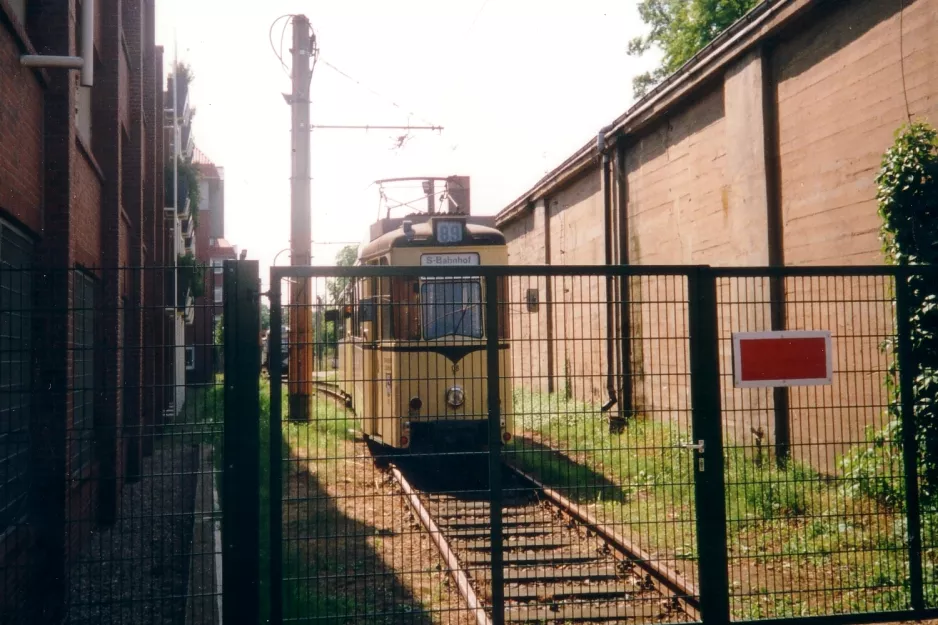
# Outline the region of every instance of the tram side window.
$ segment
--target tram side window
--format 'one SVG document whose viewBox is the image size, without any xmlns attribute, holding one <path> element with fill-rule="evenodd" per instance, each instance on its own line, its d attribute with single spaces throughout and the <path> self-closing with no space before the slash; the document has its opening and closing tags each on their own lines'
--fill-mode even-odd
<svg viewBox="0 0 938 625">
<path fill-rule="evenodd" d="M 478 280 L 426 280 L 421 287 L 421 302 L 424 337 L 429 340 L 451 335 L 482 338 L 482 308 L 481 287 Z"/>
<path fill-rule="evenodd" d="M 394 338 L 400 340 L 420 340 L 421 334 L 418 295 L 419 290 L 417 280 L 413 278 L 392 277 L 391 282 L 391 304 L 390 302 L 392 325 L 389 338 Z"/>
</svg>

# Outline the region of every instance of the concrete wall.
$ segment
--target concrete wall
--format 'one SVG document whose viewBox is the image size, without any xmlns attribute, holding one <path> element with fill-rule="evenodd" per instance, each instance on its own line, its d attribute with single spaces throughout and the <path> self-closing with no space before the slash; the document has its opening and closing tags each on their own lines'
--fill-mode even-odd
<svg viewBox="0 0 938 625">
<path fill-rule="evenodd" d="M 715 266 L 882 264 L 874 181 L 884 151 L 907 116 L 903 78 L 912 117 L 938 123 L 938 0 L 915 0 L 905 3 L 900 54 L 900 4 L 886 0 L 813 3 L 795 21 L 765 32 L 743 49 L 732 52 L 714 76 L 693 85 L 682 97 L 644 117 L 619 139 L 612 236 L 614 249 L 619 249 L 619 219 L 625 219 L 626 254 L 613 260 L 638 265 L 707 264 Z M 822 469 L 836 470 L 836 459 L 850 443 L 862 440 L 865 427 L 883 425 L 885 358 L 878 345 L 893 329 L 887 286 L 881 279 L 786 279 L 777 303 L 788 329 L 830 329 L 835 335 L 835 384 L 824 389 L 795 389 L 790 394 L 793 454 Z M 656 276 L 630 279 L 631 361 L 638 410 L 664 418 L 678 418 L 689 405 L 686 284 L 680 277 Z M 536 203 L 503 224 L 512 263 L 603 264 L 605 238 L 598 159 L 572 180 L 537 193 Z M 526 347 L 528 361 L 542 363 L 547 350 L 557 355 L 552 382 L 561 380 L 568 341 L 579 339 L 589 345 L 573 367 L 577 398 L 594 402 L 603 395 L 604 355 L 599 349 L 606 339 L 603 280 L 580 278 L 575 297 L 561 288 L 554 296 L 554 311 L 578 309 L 566 320 L 554 315 L 552 340 L 535 355 Z M 720 304 L 721 366 L 725 375 L 731 374 L 730 334 L 734 331 L 773 329 L 769 280 L 760 279 L 722 279 L 718 285 Z M 736 390 L 724 377 L 723 404 L 728 439 L 750 445 L 761 428 L 763 445 L 773 443 L 774 396 L 771 391 Z M 513 306 L 513 337 L 521 342 L 533 335 L 544 341 L 544 316 Z M 548 244 L 549 257 L 539 253 Z"/>
</svg>

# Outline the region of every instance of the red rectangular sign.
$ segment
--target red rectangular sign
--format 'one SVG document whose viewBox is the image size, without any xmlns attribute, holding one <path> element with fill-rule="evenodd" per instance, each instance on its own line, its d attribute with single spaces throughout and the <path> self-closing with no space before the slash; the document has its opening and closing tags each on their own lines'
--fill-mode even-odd
<svg viewBox="0 0 938 625">
<path fill-rule="evenodd" d="M 742 388 L 821 385 L 830 384 L 832 380 L 831 335 L 829 331 L 778 331 L 768 332 L 733 333 L 733 362 L 735 386 Z"/>
</svg>

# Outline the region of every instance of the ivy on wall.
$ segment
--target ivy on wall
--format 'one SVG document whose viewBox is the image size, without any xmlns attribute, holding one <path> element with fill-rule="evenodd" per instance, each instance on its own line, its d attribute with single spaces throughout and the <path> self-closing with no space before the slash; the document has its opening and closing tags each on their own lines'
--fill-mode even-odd
<svg viewBox="0 0 938 625">
<path fill-rule="evenodd" d="M 201 176 L 195 164 L 189 159 L 180 156 L 178 163 L 178 183 L 182 202 L 186 196 L 190 202 L 190 211 L 194 222 L 198 225 L 199 206 L 201 199 L 201 191 L 200 186 Z M 164 169 L 164 193 L 167 206 L 172 206 L 174 185 L 173 174 L 173 163 L 171 157 L 166 163 Z"/>
<path fill-rule="evenodd" d="M 938 265 L 938 132 L 927 123 L 916 122 L 904 126 L 897 131 L 895 142 L 885 153 L 880 171 L 876 178 L 878 211 L 883 222 L 881 232 L 887 262 L 898 265 Z M 911 345 L 909 362 L 904 364 L 913 382 L 914 411 L 919 449 L 923 496 L 933 500 L 938 494 L 938 281 L 924 276 L 908 277 L 908 304 L 906 310 L 896 310 L 897 315 L 906 315 L 910 323 Z M 900 412 L 897 367 L 893 362 L 889 377 L 890 411 L 895 422 L 899 422 Z"/>
<path fill-rule="evenodd" d="M 205 293 L 205 284 L 206 266 L 198 262 L 190 252 L 179 257 L 177 262 L 180 284 L 188 288 L 193 297 L 202 297 Z"/>
</svg>

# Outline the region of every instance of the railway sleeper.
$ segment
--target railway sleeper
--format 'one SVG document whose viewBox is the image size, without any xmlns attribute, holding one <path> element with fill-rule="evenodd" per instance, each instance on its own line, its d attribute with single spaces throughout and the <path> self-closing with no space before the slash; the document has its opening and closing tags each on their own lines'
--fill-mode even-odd
<svg viewBox="0 0 938 625">
<path fill-rule="evenodd" d="M 456 514 L 439 516 L 430 511 L 435 521 L 440 528 L 447 527 L 474 528 L 480 527 L 484 528 L 491 527 L 491 518 L 487 515 L 475 515 L 469 516 Z M 517 515 L 503 516 L 502 523 L 503 527 L 507 527 L 528 526 L 532 525 L 531 521 L 523 516 Z"/>
<path fill-rule="evenodd" d="M 530 550 L 548 550 L 565 548 L 574 546 L 567 541 L 553 537 L 542 538 L 538 537 L 512 537 L 508 536 L 503 542 L 503 549 L 507 551 L 513 551 L 525 549 Z M 460 546 L 472 551 L 491 551 L 491 541 L 486 539 L 464 541 Z"/>
<path fill-rule="evenodd" d="M 492 517 L 489 509 L 485 508 L 444 505 L 431 505 L 427 507 L 437 519 L 441 517 L 446 518 L 456 517 L 488 520 Z M 507 507 L 502 509 L 501 513 L 503 518 L 509 518 L 521 516 L 532 516 L 532 512 L 530 508 L 524 507 Z"/>
<path fill-rule="evenodd" d="M 619 568 L 613 565 L 605 564 L 597 565 L 578 565 L 561 568 L 552 566 L 532 567 L 511 567 L 504 570 L 503 577 L 506 582 L 524 583 L 539 582 L 547 583 L 552 582 L 583 581 L 593 582 L 610 581 L 622 579 L 623 573 Z M 478 571 L 480 580 L 487 580 L 490 576 L 490 570 L 480 568 Z"/>
<path fill-rule="evenodd" d="M 548 524 L 533 524 L 521 524 L 511 527 L 503 528 L 503 537 L 507 538 L 517 536 L 543 536 L 553 533 L 553 527 Z M 474 539 L 489 538 L 491 534 L 490 527 L 486 527 L 459 529 L 446 532 L 446 536 L 458 540 L 467 540 Z"/>
<path fill-rule="evenodd" d="M 457 508 L 460 510 L 472 510 L 485 511 L 489 510 L 491 506 L 489 501 L 484 499 L 461 499 L 455 496 L 432 496 L 425 499 L 428 505 L 432 506 L 449 507 Z M 529 507 L 537 501 L 532 497 L 526 496 L 504 497 L 501 506 L 504 509 L 515 507 Z"/>
<path fill-rule="evenodd" d="M 599 582 L 601 583 L 560 583 L 509 585 L 505 587 L 505 598 L 516 601 L 534 601 L 544 602 L 554 599 L 567 599 L 571 598 L 594 599 L 599 598 L 627 600 L 633 598 L 633 594 L 628 590 L 626 583 Z"/>
<path fill-rule="evenodd" d="M 516 623 L 577 622 L 624 622 L 647 621 L 667 615 L 667 610 L 657 599 L 647 599 L 624 602 L 602 603 L 556 603 L 536 606 L 514 606 L 505 608 L 505 622 Z"/>
<path fill-rule="evenodd" d="M 592 554 L 557 554 L 527 551 L 525 552 L 511 552 L 503 554 L 503 562 L 507 565 L 548 564 L 560 566 L 570 564 L 579 564 L 598 561 L 597 556 Z M 465 563 L 476 565 L 490 563 L 490 553 L 468 553 L 465 558 Z"/>
</svg>

